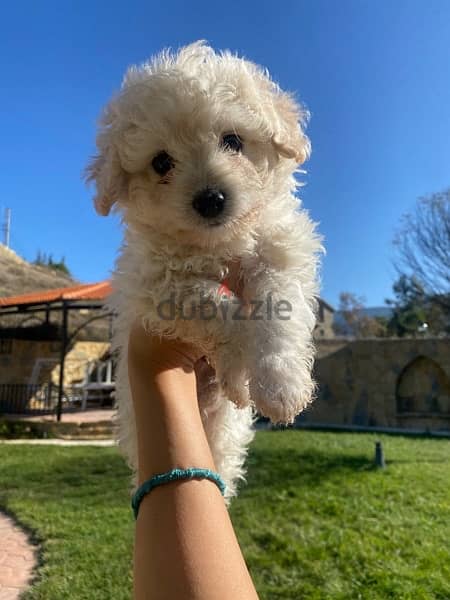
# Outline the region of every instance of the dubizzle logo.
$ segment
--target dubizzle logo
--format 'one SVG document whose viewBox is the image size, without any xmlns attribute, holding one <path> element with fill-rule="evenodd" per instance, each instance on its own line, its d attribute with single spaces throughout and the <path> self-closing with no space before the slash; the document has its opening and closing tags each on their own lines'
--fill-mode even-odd
<svg viewBox="0 0 450 600">
<path fill-rule="evenodd" d="M 169 298 L 159 302 L 156 308 L 157 313 L 160 319 L 166 321 L 181 320 L 188 321 L 196 319 L 208 321 L 218 318 L 223 321 L 230 320 L 265 320 L 269 321 L 275 319 L 285 321 L 290 320 L 293 308 L 291 303 L 286 300 L 274 300 L 271 294 L 261 299 L 254 299 L 244 303 L 239 298 L 235 297 L 226 284 L 222 283 L 218 289 L 220 301 L 213 300 L 212 297 L 201 292 L 198 298 L 190 294 L 181 294 L 178 298 L 173 291 Z"/>
</svg>

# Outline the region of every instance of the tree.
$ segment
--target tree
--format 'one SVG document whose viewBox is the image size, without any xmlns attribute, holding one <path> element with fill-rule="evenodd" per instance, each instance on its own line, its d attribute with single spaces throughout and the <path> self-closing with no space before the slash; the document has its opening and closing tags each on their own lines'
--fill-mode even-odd
<svg viewBox="0 0 450 600">
<path fill-rule="evenodd" d="M 70 270 L 68 268 L 65 262 L 65 256 L 59 261 L 54 261 L 51 253 L 48 255 L 38 250 L 37 255 L 35 260 L 33 261 L 35 265 L 47 267 L 51 269 L 59 271 L 69 276 L 71 276 Z"/>
<path fill-rule="evenodd" d="M 402 337 L 406 335 L 415 336 L 428 333 L 436 335 L 448 333 L 449 329 L 448 312 L 439 304 L 434 301 L 432 297 L 428 296 L 422 283 L 414 276 L 401 275 L 393 285 L 394 299 L 385 302 L 393 307 L 392 316 L 388 323 L 388 330 L 390 334 Z"/>
<path fill-rule="evenodd" d="M 388 329 L 391 335 L 396 335 L 400 337 L 407 335 L 416 335 L 421 331 L 426 330 L 427 320 L 424 306 L 426 301 L 426 297 L 423 286 L 415 277 L 409 277 L 405 275 L 401 275 L 397 281 L 393 284 L 394 300 L 387 299 L 385 302 L 393 307 L 393 313 L 388 325 Z"/>
<path fill-rule="evenodd" d="M 450 312 L 450 189 L 440 193 L 436 193 L 426 197 L 419 198 L 412 212 L 403 216 L 401 224 L 394 237 L 394 244 L 396 251 L 394 263 L 399 275 L 405 275 L 410 281 L 414 280 L 422 285 L 423 291 L 427 296 L 446 310 Z"/>
<path fill-rule="evenodd" d="M 337 322 L 334 326 L 335 333 L 338 335 L 352 335 L 359 338 L 374 337 L 384 337 L 386 334 L 386 321 L 377 317 L 373 318 L 368 316 L 364 313 L 365 309 L 364 303 L 365 299 L 350 292 L 342 292 L 340 295 L 339 310 L 344 322 Z"/>
</svg>

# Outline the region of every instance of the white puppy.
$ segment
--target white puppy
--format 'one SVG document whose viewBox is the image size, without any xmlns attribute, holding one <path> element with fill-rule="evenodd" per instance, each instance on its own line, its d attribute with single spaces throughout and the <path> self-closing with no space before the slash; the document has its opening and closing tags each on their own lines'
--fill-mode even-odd
<svg viewBox="0 0 450 600">
<path fill-rule="evenodd" d="M 120 355 L 117 379 L 119 407 L 120 443 L 132 466 L 136 467 L 135 425 L 127 374 L 127 345 L 130 326 L 138 316 L 154 334 L 178 337 L 199 347 L 216 370 L 216 380 L 208 379 L 207 369 L 198 375 L 203 420 L 217 468 L 227 484 L 227 497 L 235 496 L 237 480 L 242 476 L 247 447 L 252 438 L 252 407 L 275 422 L 288 423 L 310 402 L 314 387 L 311 375 L 317 287 L 317 258 L 322 246 L 313 224 L 295 196 L 297 184 L 293 174 L 310 153 L 310 144 L 303 131 L 306 113 L 257 66 L 227 52 L 217 53 L 199 41 L 173 54 L 165 51 L 149 63 L 128 69 L 120 92 L 109 102 L 102 117 L 97 138 L 98 154 L 87 167 L 87 179 L 96 182 L 95 204 L 98 212 L 106 216 L 114 204 L 125 223 L 125 240 L 112 282 L 115 290 L 111 305 L 118 314 L 114 344 Z M 231 265 L 240 269 L 239 300 L 228 288 L 226 279 Z"/>
</svg>

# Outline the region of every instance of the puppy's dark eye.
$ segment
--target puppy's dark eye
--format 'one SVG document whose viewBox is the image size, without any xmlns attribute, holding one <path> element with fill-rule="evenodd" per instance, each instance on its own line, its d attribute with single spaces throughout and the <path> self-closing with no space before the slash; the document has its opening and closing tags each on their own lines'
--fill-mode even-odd
<svg viewBox="0 0 450 600">
<path fill-rule="evenodd" d="M 175 165 L 173 158 L 165 151 L 161 151 L 154 157 L 151 164 L 156 173 L 162 176 L 166 175 Z"/>
<path fill-rule="evenodd" d="M 241 152 L 242 150 L 243 144 L 241 139 L 238 135 L 234 134 L 224 134 L 221 140 L 221 147 L 226 150 L 234 152 Z"/>
</svg>

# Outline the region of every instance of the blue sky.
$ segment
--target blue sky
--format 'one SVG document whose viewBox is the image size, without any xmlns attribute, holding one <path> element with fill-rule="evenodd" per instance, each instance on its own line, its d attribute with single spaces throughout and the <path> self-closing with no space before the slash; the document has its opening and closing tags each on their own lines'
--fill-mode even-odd
<svg viewBox="0 0 450 600">
<path fill-rule="evenodd" d="M 379 305 L 390 295 L 393 278 L 391 239 L 402 214 L 411 209 L 418 196 L 450 187 L 450 2 L 446 0 L 320 0 L 229 2 L 173 0 L 169 2 L 98 0 L 3 3 L 0 25 L 1 92 L 0 97 L 0 207 L 12 207 L 11 246 L 27 259 L 34 259 L 38 250 L 53 253 L 54 259 L 64 256 L 75 277 L 87 282 L 108 278 L 121 237 L 118 219 L 97 217 L 91 205 L 91 192 L 85 188 L 80 176 L 88 156 L 94 152 L 95 122 L 103 104 L 119 85 L 127 65 L 142 61 L 165 46 L 175 47 L 203 38 L 218 48 L 230 48 L 263 65 L 283 87 L 296 93 L 312 112 L 309 133 L 314 148 L 301 198 L 324 234 L 327 251 L 322 274 L 324 299 L 335 305 L 342 290 L 365 296 L 368 305 Z"/>
</svg>

